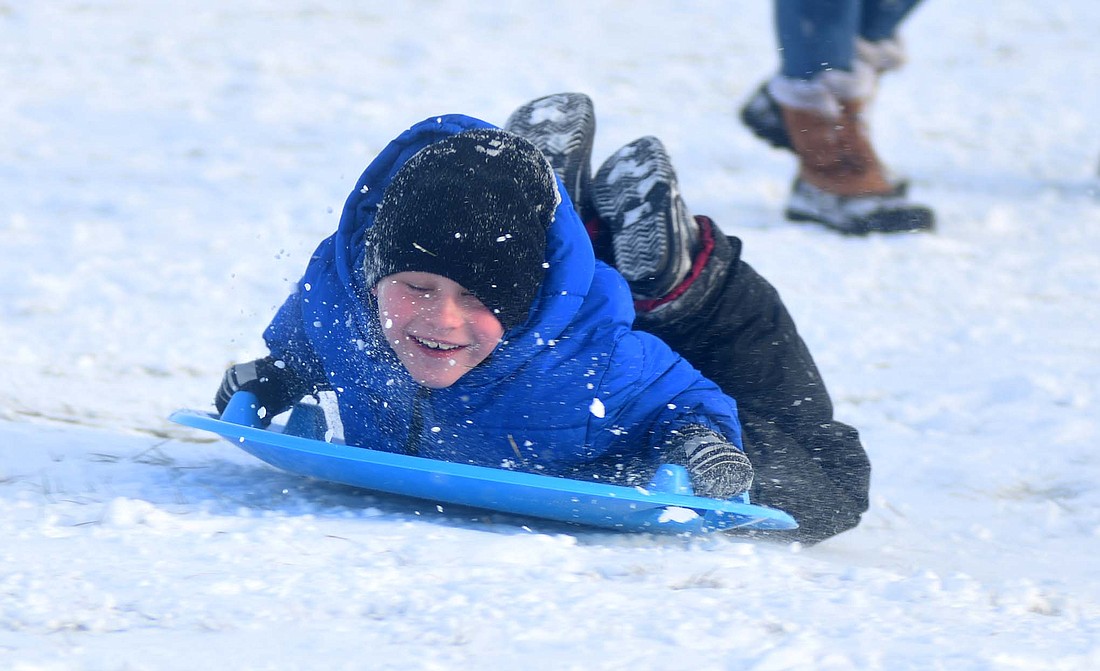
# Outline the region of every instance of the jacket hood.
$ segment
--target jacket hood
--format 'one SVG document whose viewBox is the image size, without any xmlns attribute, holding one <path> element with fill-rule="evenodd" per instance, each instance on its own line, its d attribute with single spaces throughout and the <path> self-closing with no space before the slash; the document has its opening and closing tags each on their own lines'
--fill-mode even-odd
<svg viewBox="0 0 1100 671">
<path fill-rule="evenodd" d="M 557 183 L 560 200 L 547 233 L 546 272 L 537 296 L 525 321 L 507 331 L 502 342 L 484 364 L 466 374 L 460 382 L 463 386 L 483 384 L 511 372 L 545 343 L 559 337 L 572 320 L 590 290 L 595 266 L 595 258 L 588 235 L 559 179 Z M 476 128 L 496 128 L 492 124 L 464 115 L 451 114 L 429 118 L 413 126 L 389 143 L 363 172 L 346 201 L 334 240 L 335 269 L 348 296 L 369 308 L 355 312 L 362 333 L 374 333 L 376 316 L 363 270 L 366 232 L 373 226 L 385 190 L 399 169 L 414 155 L 425 147 L 446 137 Z"/>
</svg>

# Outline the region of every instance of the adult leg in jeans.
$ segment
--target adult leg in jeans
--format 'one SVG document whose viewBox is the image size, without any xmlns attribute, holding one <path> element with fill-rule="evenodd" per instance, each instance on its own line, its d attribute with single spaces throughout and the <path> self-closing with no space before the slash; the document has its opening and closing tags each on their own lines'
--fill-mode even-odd
<svg viewBox="0 0 1100 671">
<path fill-rule="evenodd" d="M 864 0 L 860 3 L 861 7 L 859 22 L 859 37 L 870 42 L 877 42 L 890 39 L 896 39 L 898 26 L 922 0 Z"/>
<path fill-rule="evenodd" d="M 775 0 L 775 24 L 782 58 L 779 73 L 759 88 L 742 109 L 742 120 L 758 135 L 774 145 L 792 149 L 799 159 L 799 169 L 786 212 L 790 220 L 818 222 L 841 232 L 855 234 L 932 229 L 935 217 L 929 208 L 908 201 L 907 185 L 891 176 L 874 151 L 864 117 L 880 72 L 900 66 L 903 57 L 895 30 L 916 4 L 914 0 L 891 2 L 861 2 L 857 0 Z"/>
</svg>

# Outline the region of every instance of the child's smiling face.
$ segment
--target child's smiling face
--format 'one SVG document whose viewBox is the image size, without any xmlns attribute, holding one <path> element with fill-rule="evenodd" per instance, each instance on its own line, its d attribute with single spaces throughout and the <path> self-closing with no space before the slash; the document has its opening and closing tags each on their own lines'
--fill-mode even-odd
<svg viewBox="0 0 1100 671">
<path fill-rule="evenodd" d="M 419 384 L 432 388 L 444 388 L 452 385 L 468 371 L 483 362 L 501 341 L 504 329 L 491 310 L 461 285 L 443 276 L 426 272 L 406 271 L 385 276 L 374 288 L 380 321 L 388 343 L 408 371 Z"/>
</svg>

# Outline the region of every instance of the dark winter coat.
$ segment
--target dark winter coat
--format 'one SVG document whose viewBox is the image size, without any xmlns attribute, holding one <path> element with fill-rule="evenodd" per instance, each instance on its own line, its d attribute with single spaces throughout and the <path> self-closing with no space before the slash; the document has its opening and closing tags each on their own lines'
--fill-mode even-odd
<svg viewBox="0 0 1100 671">
<path fill-rule="evenodd" d="M 856 429 L 835 419 L 832 401 L 813 358 L 775 288 L 740 258 L 741 241 L 731 236 L 717 243 L 709 262 L 721 277 L 713 280 L 715 288 L 676 321 L 646 321 L 643 327 L 659 336 L 737 401 L 743 429 L 743 445 L 756 473 L 749 497 L 755 502 L 780 508 L 793 515 L 801 526 L 796 530 L 763 533 L 785 540 L 816 542 L 855 527 L 868 507 L 871 466 Z"/>
<path fill-rule="evenodd" d="M 739 446 L 741 433 L 734 402 L 654 335 L 630 330 L 635 315 L 629 290 L 621 275 L 594 257 L 589 238 L 560 183 L 562 200 L 549 231 L 546 278 L 525 323 L 513 328 L 487 360 L 446 389 L 426 389 L 413 381 L 381 337 L 375 306 L 362 274 L 363 235 L 373 222 L 382 193 L 399 167 L 421 148 L 448 135 L 489 124 L 467 117 L 452 115 L 429 119 L 409 129 L 385 148 L 360 177 L 345 205 L 337 232 L 319 245 L 299 283 L 264 334 L 271 352 L 311 382 L 335 390 L 347 443 L 364 447 L 482 465 L 605 478 L 621 472 L 621 464 L 635 466 L 665 461 L 657 451 L 671 431 L 690 423 L 707 426 Z"/>
</svg>

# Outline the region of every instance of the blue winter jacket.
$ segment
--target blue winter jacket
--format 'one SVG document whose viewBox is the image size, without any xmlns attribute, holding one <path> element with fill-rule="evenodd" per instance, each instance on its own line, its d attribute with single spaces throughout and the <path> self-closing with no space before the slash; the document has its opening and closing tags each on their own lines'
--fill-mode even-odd
<svg viewBox="0 0 1100 671">
<path fill-rule="evenodd" d="M 489 358 L 446 389 L 429 389 L 414 382 L 382 338 L 373 297 L 363 279 L 363 235 L 371 225 L 386 186 L 400 166 L 421 148 L 452 134 L 489 124 L 457 114 L 423 120 L 391 142 L 365 170 L 346 202 L 337 231 L 318 246 L 296 288 L 264 333 L 271 353 L 313 383 L 335 391 L 347 444 L 483 466 L 513 468 L 578 477 L 610 478 L 641 465 L 667 461 L 659 451 L 672 430 L 690 423 L 712 428 L 740 447 L 741 434 L 734 402 L 655 336 L 630 330 L 635 315 L 630 292 L 622 276 L 595 258 L 588 235 L 559 180 L 562 200 L 548 233 L 546 277 L 525 323 L 509 330 Z"/>
</svg>

